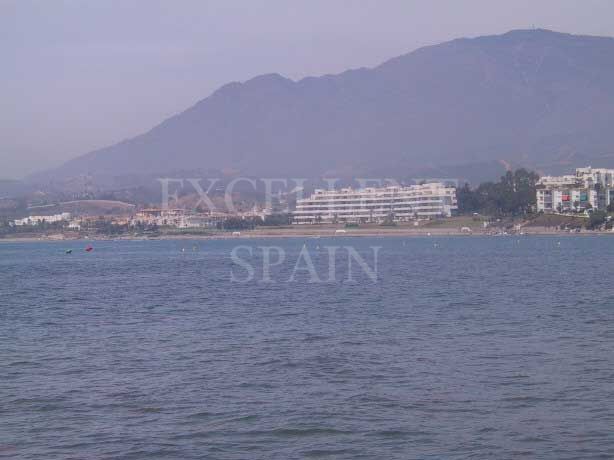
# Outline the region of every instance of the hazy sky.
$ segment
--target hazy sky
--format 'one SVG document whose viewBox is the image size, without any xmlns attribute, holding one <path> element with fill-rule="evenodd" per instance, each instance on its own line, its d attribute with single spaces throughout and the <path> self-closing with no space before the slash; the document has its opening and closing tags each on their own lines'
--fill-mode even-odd
<svg viewBox="0 0 614 460">
<path fill-rule="evenodd" d="M 421 46 L 460 37 L 502 33 L 517 28 L 541 27 L 572 33 L 614 36 L 614 1 L 608 0 L 423 0 L 364 0 L 346 1 L 332 0 L 188 1 L 124 0 L 120 1 L 0 0 L 0 178 L 16 178 L 146 131 L 165 118 L 183 110 L 229 81 L 242 81 L 263 73 L 276 72 L 293 79 L 373 65 Z"/>
</svg>

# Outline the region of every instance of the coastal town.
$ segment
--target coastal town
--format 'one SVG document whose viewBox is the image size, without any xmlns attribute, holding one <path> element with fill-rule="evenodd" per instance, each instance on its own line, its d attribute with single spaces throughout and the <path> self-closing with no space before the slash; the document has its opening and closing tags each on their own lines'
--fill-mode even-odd
<svg viewBox="0 0 614 460">
<path fill-rule="evenodd" d="M 488 204 L 471 205 L 476 196 L 486 196 L 480 189 L 459 188 L 452 182 L 438 181 L 380 187 L 316 189 L 306 197 L 296 199 L 291 208 L 281 209 L 255 202 L 251 209 L 238 211 L 202 209 L 162 206 L 156 207 L 110 202 L 105 211 L 38 213 L 3 221 L 0 228 L 2 238 L 76 239 L 83 238 L 142 238 L 268 236 L 385 235 L 435 235 L 448 234 L 495 235 L 545 233 L 579 233 L 612 232 L 612 216 L 614 212 L 614 169 L 580 167 L 571 175 L 533 177 L 527 202 L 518 205 L 521 212 L 508 212 L 504 209 L 489 211 Z M 80 202 L 82 210 L 93 204 L 101 204 L 100 200 L 84 200 Z M 511 184 L 512 195 L 520 195 L 520 187 Z"/>
<path fill-rule="evenodd" d="M 0 460 L 120 459 L 141 460 L 535 459 L 540 460 L 614 459 L 614 292 L 607 266 L 614 247 L 614 0 L 262 1 L 193 0 L 67 1 L 0 0 L 2 63 L 0 121 Z"/>
</svg>

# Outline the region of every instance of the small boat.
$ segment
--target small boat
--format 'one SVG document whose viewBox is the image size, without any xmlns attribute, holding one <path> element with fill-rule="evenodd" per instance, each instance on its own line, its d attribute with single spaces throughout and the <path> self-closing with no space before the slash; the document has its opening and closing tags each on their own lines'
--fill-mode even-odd
<svg viewBox="0 0 614 460">
<path fill-rule="evenodd" d="M 94 248 L 90 245 L 88 245 L 85 249 L 86 252 L 92 252 Z"/>
<path fill-rule="evenodd" d="M 65 254 L 72 254 L 73 250 L 71 249 L 69 249 L 65 251 Z"/>
</svg>

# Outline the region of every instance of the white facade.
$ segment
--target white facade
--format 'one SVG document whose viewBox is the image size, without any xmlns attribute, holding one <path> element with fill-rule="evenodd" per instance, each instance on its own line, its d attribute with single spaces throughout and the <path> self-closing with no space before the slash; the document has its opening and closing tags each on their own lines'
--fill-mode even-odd
<svg viewBox="0 0 614 460">
<path fill-rule="evenodd" d="M 611 188 L 614 187 L 614 169 L 597 168 L 588 167 L 584 168 L 576 168 L 576 176 L 578 180 L 582 182 L 585 187 L 590 187 L 599 184 L 603 187 Z"/>
<path fill-rule="evenodd" d="M 576 186 L 578 179 L 575 175 L 565 175 L 563 176 L 544 176 L 539 179 L 539 184 L 549 187 Z"/>
<path fill-rule="evenodd" d="M 44 223 L 52 223 L 64 221 L 68 221 L 71 217 L 71 213 L 63 213 L 59 214 L 46 216 L 31 216 L 13 221 L 14 226 L 34 225 L 38 225 Z"/>
<path fill-rule="evenodd" d="M 185 211 L 181 209 L 167 209 L 152 208 L 148 209 L 143 209 L 136 214 L 133 224 L 138 222 L 151 225 L 168 226 L 181 226 L 185 216 Z"/>
<path fill-rule="evenodd" d="M 327 190 L 317 189 L 309 198 L 297 200 L 296 209 L 293 214 L 295 224 L 319 223 L 350 222 L 356 223 L 363 222 L 380 222 L 390 219 L 394 221 L 407 221 L 419 218 L 448 217 L 457 209 L 456 189 L 440 183 L 429 183 L 404 187 L 398 186 L 379 188 L 368 188 L 357 190 L 350 188 L 346 188 L 339 190 Z"/>
<path fill-rule="evenodd" d="M 588 167 L 584 168 L 577 168 L 575 176 L 545 176 L 539 180 L 536 193 L 537 205 L 537 210 L 543 212 L 581 212 L 588 209 L 599 210 L 605 210 L 614 200 L 614 169 L 595 168 Z"/>
<path fill-rule="evenodd" d="M 70 221 L 68 225 L 68 229 L 75 230 L 80 230 L 81 228 L 81 221 L 77 219 L 73 219 L 75 220 Z"/>
<path fill-rule="evenodd" d="M 185 229 L 190 228 L 215 227 L 217 223 L 231 216 L 231 215 L 224 213 L 193 214 L 183 209 L 166 209 L 152 208 L 150 209 L 144 209 L 138 212 L 132 220 L 130 224 L 134 225 L 141 223 L 150 225 L 165 226 Z"/>
</svg>

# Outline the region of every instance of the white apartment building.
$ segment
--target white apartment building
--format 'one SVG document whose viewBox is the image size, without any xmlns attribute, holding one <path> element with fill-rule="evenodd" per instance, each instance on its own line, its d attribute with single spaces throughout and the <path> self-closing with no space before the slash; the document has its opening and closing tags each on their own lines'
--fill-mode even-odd
<svg viewBox="0 0 614 460">
<path fill-rule="evenodd" d="M 295 224 L 347 222 L 353 223 L 370 222 L 380 222 L 390 219 L 394 221 L 407 221 L 420 218 L 449 217 L 457 208 L 456 189 L 437 182 L 410 186 L 396 186 L 377 188 L 329 190 L 318 189 L 308 198 L 297 200 L 296 208 L 293 214 Z"/>
<path fill-rule="evenodd" d="M 62 213 L 60 214 L 44 216 L 31 216 L 13 221 L 13 225 L 17 226 L 32 225 L 37 225 L 45 223 L 52 223 L 64 221 L 68 221 L 71 217 L 71 213 Z"/>
<path fill-rule="evenodd" d="M 144 209 L 138 212 L 132 222 L 134 224 L 138 223 L 138 222 L 151 225 L 155 224 L 159 226 L 165 226 L 184 227 L 183 223 L 185 218 L 185 211 L 182 209 L 170 209 L 150 208 L 148 209 Z"/>
<path fill-rule="evenodd" d="M 191 228 L 214 227 L 220 222 L 232 216 L 230 214 L 217 212 L 212 212 L 205 214 L 194 214 L 183 209 L 169 209 L 152 208 L 148 209 L 144 209 L 138 212 L 131 221 L 132 226 L 139 223 L 151 225 L 166 226 L 181 228 Z"/>
<path fill-rule="evenodd" d="M 594 168 L 590 167 L 576 169 L 576 178 L 583 183 L 585 187 L 590 187 L 599 184 L 603 187 L 608 188 L 614 187 L 614 169 Z"/>
<path fill-rule="evenodd" d="M 582 212 L 588 209 L 599 210 L 605 210 L 614 200 L 614 169 L 610 169 L 586 167 L 587 168 L 576 168 L 576 175 L 558 176 L 545 176 L 538 181 L 536 195 L 538 212 Z"/>
<path fill-rule="evenodd" d="M 556 187 L 575 186 L 578 182 L 578 178 L 574 175 L 565 175 L 563 176 L 544 176 L 539 179 L 539 184 L 540 184 L 546 187 Z"/>
</svg>

